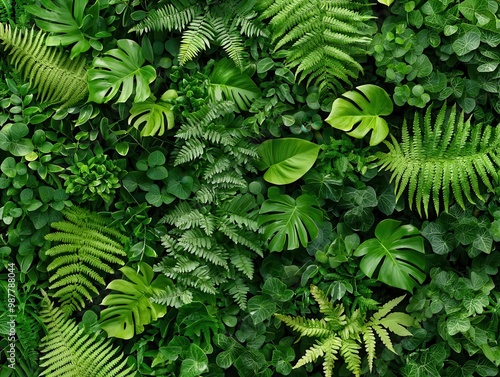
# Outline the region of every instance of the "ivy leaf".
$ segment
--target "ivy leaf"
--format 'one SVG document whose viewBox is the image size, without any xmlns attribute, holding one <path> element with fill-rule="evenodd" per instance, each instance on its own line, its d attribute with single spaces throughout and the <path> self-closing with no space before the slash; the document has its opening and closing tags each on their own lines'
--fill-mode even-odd
<svg viewBox="0 0 500 377">
<path fill-rule="evenodd" d="M 260 209 L 258 221 L 259 226 L 265 225 L 264 232 L 264 238 L 270 240 L 269 247 L 269 251 L 281 251 L 285 249 L 290 250 L 296 249 L 301 245 L 305 248 L 309 242 L 317 237 L 319 232 L 318 225 L 322 225 L 323 213 L 318 207 L 318 203 L 316 198 L 312 196 L 304 194 L 295 199 L 287 195 L 280 194 L 278 187 L 271 187 L 268 192 L 269 199 L 264 202 Z"/>
<path fill-rule="evenodd" d="M 259 170 L 267 170 L 263 177 L 266 181 L 276 185 L 282 185 L 294 182 L 303 176 L 314 164 L 317 158 L 320 146 L 314 143 L 305 140 L 293 138 L 285 138 L 281 139 L 274 139 L 263 142 L 258 148 L 258 153 L 261 159 L 256 161 L 256 165 Z"/>
<path fill-rule="evenodd" d="M 388 285 L 406 290 L 411 291 L 425 280 L 426 274 L 423 272 L 426 264 L 425 260 L 423 239 L 415 226 L 411 225 L 406 225 L 400 226 L 401 221 L 387 219 L 380 222 L 375 229 L 375 234 L 376 238 L 365 241 L 358 247 L 354 253 L 355 256 L 363 256 L 360 265 L 361 270 L 370 278 L 375 275 L 378 280 Z"/>
<path fill-rule="evenodd" d="M 277 278 L 271 277 L 265 281 L 264 285 L 262 288 L 262 293 L 267 294 L 271 296 L 273 300 L 280 302 L 284 302 L 288 301 L 292 298 L 294 293 L 291 289 L 287 289 L 287 285 Z"/>
<path fill-rule="evenodd" d="M 438 223 L 429 223 L 424 226 L 421 233 L 430 243 L 434 253 L 441 255 L 445 255 L 452 251 L 458 242 L 457 241 L 453 234 L 447 233 L 445 227 Z"/>
<path fill-rule="evenodd" d="M 214 70 L 209 77 L 208 93 L 215 102 L 227 100 L 234 102 L 240 110 L 247 110 L 253 100 L 261 96 L 261 92 L 259 88 L 248 75 L 241 73 L 240 69 L 230 59 L 224 58 L 215 64 Z"/>
<path fill-rule="evenodd" d="M 103 299 L 102 305 L 109 306 L 101 312 L 100 323 L 101 321 L 101 328 L 107 332 L 109 337 L 115 337 L 123 339 L 130 339 L 136 334 L 144 332 L 144 326 L 162 317 L 166 314 L 166 306 L 154 303 L 149 300 L 150 297 L 161 292 L 164 285 L 163 280 L 163 275 L 153 281 L 154 274 L 152 267 L 141 261 L 138 266 L 138 271 L 128 266 L 123 267 L 119 270 L 131 281 L 120 279 L 113 280 L 106 288 L 120 292 L 118 293 L 111 292 Z"/>
<path fill-rule="evenodd" d="M 387 136 L 389 132 L 389 128 L 386 121 L 380 117 L 383 115 L 390 115 L 393 110 L 393 104 L 387 92 L 383 89 L 375 85 L 368 84 L 356 87 L 356 91 L 350 91 L 343 94 L 343 97 L 338 98 L 333 102 L 331 113 L 325 121 L 335 128 L 345 131 L 351 131 L 347 134 L 356 138 L 362 138 L 371 130 L 373 130 L 370 140 L 370 146 L 376 145 L 382 142 Z"/>
<path fill-rule="evenodd" d="M 113 49 L 106 52 L 104 57 L 97 57 L 94 61 L 93 68 L 88 71 L 89 95 L 89 100 L 98 103 L 104 103 L 108 102 L 120 92 L 119 98 L 115 101 L 118 103 L 126 102 L 135 90 L 134 102 L 142 102 L 147 100 L 151 95 L 149 84 L 155 80 L 156 76 L 156 72 L 153 66 L 149 65 L 143 67 L 145 60 L 141 47 L 134 41 L 126 39 L 117 40 L 118 49 Z"/>
<path fill-rule="evenodd" d="M 260 296 L 255 296 L 248 300 L 248 311 L 254 325 L 256 325 L 272 317 L 276 310 L 276 306 L 275 302 L 267 297 L 259 295 Z"/>
</svg>

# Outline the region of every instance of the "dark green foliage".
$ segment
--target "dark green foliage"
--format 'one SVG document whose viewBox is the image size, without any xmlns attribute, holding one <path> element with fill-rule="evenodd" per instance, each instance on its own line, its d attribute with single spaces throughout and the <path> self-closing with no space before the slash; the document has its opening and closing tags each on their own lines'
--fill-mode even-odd
<svg viewBox="0 0 500 377">
<path fill-rule="evenodd" d="M 478 125 L 472 126 L 471 119 L 465 120 L 464 112 L 458 113 L 455 106 L 448 112 L 444 104 L 436 118 L 432 121 L 431 108 L 427 109 L 422 126 L 419 114 L 415 112 L 411 137 L 405 120 L 402 131 L 402 142 L 398 143 L 391 135 L 392 143 L 384 142 L 389 149 L 388 153 L 381 152 L 377 153 L 380 169 L 385 169 L 392 172 L 392 178 L 395 182 L 398 199 L 408 187 L 408 202 L 411 208 L 415 204 L 420 215 L 422 203 L 426 217 L 429 212 L 429 203 L 432 196 L 435 211 L 439 214 L 441 197 L 444 209 L 448 210 L 452 194 L 457 203 L 463 208 L 465 207 L 464 196 L 470 204 L 476 202 L 472 195 L 484 201 L 479 185 L 481 181 L 489 190 L 494 191 L 490 177 L 497 180 L 497 169 L 500 164 L 500 128 Z"/>
<path fill-rule="evenodd" d="M 277 1 L 261 0 L 258 7 L 263 10 L 261 19 L 273 18 L 269 22 L 272 33 L 272 40 L 275 44 L 275 50 L 285 50 L 288 67 L 295 68 L 295 75 L 299 78 L 299 82 L 308 77 L 307 84 L 313 83 L 319 87 L 320 91 L 330 90 L 335 91 L 343 91 L 343 84 L 351 84 L 351 80 L 356 78 L 363 69 L 356 58 L 366 54 L 366 47 L 370 42 L 370 28 L 368 22 L 372 17 L 366 11 L 366 5 L 357 2 L 344 0 L 331 0 L 327 1 L 311 0 Z M 287 50 L 283 47 L 291 45 Z"/>
<path fill-rule="evenodd" d="M 118 349 L 112 346 L 110 342 L 97 338 L 97 334 L 90 336 L 84 333 L 83 328 L 78 328 L 74 320 L 67 318 L 65 313 L 58 308 L 45 296 L 40 313 L 42 319 L 47 328 L 47 334 L 40 345 L 41 352 L 45 355 L 41 356 L 43 372 L 39 376 L 62 377 L 71 377 L 75 376 L 88 377 L 127 377 L 132 376 L 131 371 L 132 367 L 125 369 L 126 362 L 123 358 L 123 354 L 118 354 Z"/>
<path fill-rule="evenodd" d="M 49 47 L 45 45 L 46 34 L 33 29 L 23 31 L 17 28 L 13 28 L 9 25 L 0 24 L 0 38 L 4 47 L 9 52 L 9 62 L 23 75 L 23 79 L 38 89 L 38 95 L 41 101 L 50 103 L 59 104 L 63 107 L 71 106 L 85 99 L 88 93 L 84 59 L 76 59 L 70 60 L 69 56 L 54 47 Z"/>
<path fill-rule="evenodd" d="M 222 2 L 208 3 L 204 5 L 198 4 L 192 0 L 175 0 L 161 8 L 150 11 L 147 17 L 131 29 L 131 31 L 146 32 L 153 30 L 159 31 L 164 30 L 168 31 L 175 30 L 182 32 L 179 60 L 182 65 L 191 60 L 208 48 L 215 42 L 219 44 L 239 68 L 243 69 L 247 55 L 243 46 L 243 35 L 250 37 L 265 34 L 264 28 L 255 21 L 256 14 L 253 8 L 255 0 L 230 0 Z"/>
<path fill-rule="evenodd" d="M 128 242 L 128 237 L 108 226 L 108 220 L 94 213 L 74 207 L 66 209 L 63 213 L 67 221 L 54 222 L 50 226 L 58 231 L 46 235 L 45 239 L 59 243 L 46 251 L 46 255 L 55 258 L 47 267 L 48 272 L 55 270 L 48 281 L 52 283 L 49 288 L 56 290 L 50 295 L 62 301 L 62 310 L 67 314 L 83 308 L 86 300 L 92 301 L 92 293 L 99 294 L 96 284 L 103 286 L 105 282 L 100 273 L 114 273 L 113 265 L 124 265 L 123 258 L 126 254 L 125 246 Z"/>
</svg>

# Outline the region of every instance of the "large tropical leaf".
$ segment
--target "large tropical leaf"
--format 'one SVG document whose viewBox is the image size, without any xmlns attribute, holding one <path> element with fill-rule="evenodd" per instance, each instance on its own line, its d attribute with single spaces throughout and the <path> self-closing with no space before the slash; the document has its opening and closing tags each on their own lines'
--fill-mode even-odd
<svg viewBox="0 0 500 377">
<path fill-rule="evenodd" d="M 347 134 L 356 138 L 362 138 L 371 130 L 373 130 L 370 140 L 370 146 L 376 145 L 383 141 L 389 133 L 389 129 L 386 121 L 379 116 L 384 115 L 390 115 L 393 110 L 393 104 L 389 96 L 385 90 L 375 85 L 367 85 L 357 86 L 356 90 L 347 92 L 343 94 L 345 98 L 339 97 L 333 102 L 331 113 L 325 121 L 335 128 L 345 131 L 351 131 Z"/>
<path fill-rule="evenodd" d="M 292 183 L 302 177 L 314 164 L 317 158 L 320 146 L 314 143 L 305 140 L 293 138 L 278 139 L 268 140 L 262 143 L 258 148 L 258 152 L 261 159 L 255 162 L 259 170 L 268 169 L 264 175 L 264 179 L 273 184 L 280 185 Z"/>
<path fill-rule="evenodd" d="M 318 225 L 322 224 L 323 216 L 323 212 L 319 209 L 317 200 L 314 196 L 306 195 L 302 195 L 295 199 L 287 195 L 283 195 L 277 187 L 271 187 L 268 191 L 268 199 L 262 205 L 259 213 L 258 226 L 264 225 L 264 237 L 270 241 L 268 246 L 270 251 L 292 250 L 297 248 L 301 245 L 305 248 L 308 243 L 316 238 L 319 232 Z"/>
<path fill-rule="evenodd" d="M 110 50 L 105 53 L 106 57 L 97 57 L 93 64 L 94 68 L 88 71 L 89 87 L 90 94 L 88 100 L 98 103 L 104 103 L 109 101 L 114 98 L 120 92 L 119 98 L 115 101 L 118 103 L 127 101 L 135 89 L 135 93 L 134 102 L 142 102 L 147 100 L 151 94 L 149 84 L 155 80 L 156 76 L 156 72 L 153 66 L 149 65 L 143 67 L 145 60 L 141 47 L 134 41 L 126 39 L 117 40 L 118 49 L 114 49 Z"/>
<path fill-rule="evenodd" d="M 99 26 L 106 25 L 105 20 L 99 17 L 100 4 L 97 0 L 92 6 L 88 6 L 88 0 L 40 0 L 40 4 L 26 6 L 27 11 L 37 17 L 36 22 L 37 26 L 44 31 L 52 33 L 47 39 L 47 46 L 69 45 L 76 42 L 71 51 L 71 59 L 86 51 L 92 46 L 98 49 L 102 49 L 102 44 L 98 42 L 96 37 L 88 37 L 97 34 L 101 37 L 110 34 L 104 30 L 99 30 Z"/>
<path fill-rule="evenodd" d="M 138 272 L 132 268 L 127 266 L 121 268 L 120 270 L 130 281 L 121 279 L 113 280 L 106 288 L 120 292 L 116 293 L 112 292 L 103 299 L 102 305 L 109 306 L 101 312 L 101 328 L 107 332 L 109 337 L 115 337 L 125 339 L 130 339 L 135 335 L 144 331 L 144 326 L 162 317 L 166 314 L 166 306 L 151 302 L 149 298 L 162 292 L 167 280 L 162 274 L 153 282 L 154 273 L 152 267 L 142 261 L 138 267 Z"/>
<path fill-rule="evenodd" d="M 247 110 L 253 100 L 261 96 L 261 92 L 259 88 L 248 75 L 241 73 L 240 69 L 230 60 L 225 58 L 216 63 L 215 67 L 209 78 L 210 83 L 208 87 L 210 95 L 215 102 L 226 100 L 232 101 L 242 110 Z"/>
<path fill-rule="evenodd" d="M 369 277 L 373 277 L 386 284 L 395 287 L 411 291 L 425 280 L 426 275 L 423 271 L 426 265 L 424 253 L 424 243 L 419 231 L 414 225 L 406 225 L 400 226 L 401 221 L 387 219 L 380 222 L 375 229 L 375 238 L 363 242 L 354 252 L 354 256 L 363 256 L 360 265 L 361 270 Z"/>
<path fill-rule="evenodd" d="M 157 102 L 152 99 L 149 99 L 144 102 L 134 103 L 130 111 L 130 116 L 128 120 L 129 125 L 133 122 L 133 127 L 139 129 L 141 125 L 144 125 L 141 131 L 141 136 L 153 136 L 157 134 L 161 136 L 164 134 L 165 129 L 172 129 L 174 126 L 174 113 L 172 109 L 172 105 L 165 101 L 177 98 L 177 92 L 174 90 L 167 90 Z"/>
</svg>

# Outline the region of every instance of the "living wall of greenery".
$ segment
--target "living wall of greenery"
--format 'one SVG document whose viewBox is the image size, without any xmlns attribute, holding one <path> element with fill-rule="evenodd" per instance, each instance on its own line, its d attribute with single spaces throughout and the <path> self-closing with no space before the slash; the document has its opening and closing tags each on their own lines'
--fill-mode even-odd
<svg viewBox="0 0 500 377">
<path fill-rule="evenodd" d="M 315 377 L 326 376 L 482 377 L 499 375 L 500 359 L 500 181 L 500 8 L 497 0 L 205 0 L 1 0 L 0 5 L 0 323 L 0 377 L 167 376 Z M 11 319 L 15 312 L 15 365 L 9 360 Z M 15 291 L 8 283 L 8 273 L 15 269 Z"/>
</svg>

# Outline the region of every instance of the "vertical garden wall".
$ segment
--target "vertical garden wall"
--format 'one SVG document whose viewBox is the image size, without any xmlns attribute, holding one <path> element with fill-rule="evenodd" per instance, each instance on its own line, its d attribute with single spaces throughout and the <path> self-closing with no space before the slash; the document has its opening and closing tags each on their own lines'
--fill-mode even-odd
<svg viewBox="0 0 500 377">
<path fill-rule="evenodd" d="M 499 375 L 500 255 L 500 182 L 500 12 L 497 0 L 354 0 L 182 0 L 160 1 L 120 0 L 1 0 L 0 5 L 0 313 L 0 377 L 263 376 L 319 377 L 324 376 L 486 377 Z"/>
</svg>

